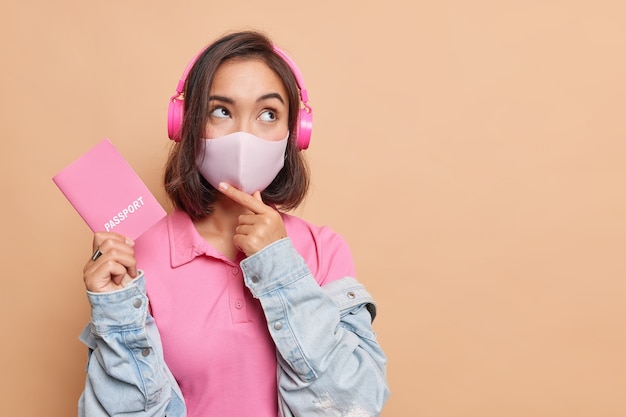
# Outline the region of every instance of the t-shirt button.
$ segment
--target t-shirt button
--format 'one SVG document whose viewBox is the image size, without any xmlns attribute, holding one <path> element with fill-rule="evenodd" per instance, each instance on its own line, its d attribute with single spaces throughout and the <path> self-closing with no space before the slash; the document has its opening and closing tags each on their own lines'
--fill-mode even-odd
<svg viewBox="0 0 626 417">
<path fill-rule="evenodd" d="M 235 267 L 232 270 L 232 274 L 235 275 L 237 275 L 239 272 L 239 268 Z"/>
<path fill-rule="evenodd" d="M 243 301 L 241 299 L 237 299 L 235 302 L 235 308 L 239 309 L 243 308 Z"/>
</svg>

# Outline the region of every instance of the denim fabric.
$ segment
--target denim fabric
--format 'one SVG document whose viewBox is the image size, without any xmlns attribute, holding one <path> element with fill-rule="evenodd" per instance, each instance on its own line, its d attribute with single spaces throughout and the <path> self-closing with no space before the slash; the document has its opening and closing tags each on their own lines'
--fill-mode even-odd
<svg viewBox="0 0 626 417">
<path fill-rule="evenodd" d="M 373 300 L 361 284 L 349 276 L 319 287 L 303 259 L 294 248 L 290 239 L 284 238 L 241 262 L 245 284 L 262 305 L 271 335 L 276 345 L 278 361 L 279 408 L 282 417 L 303 416 L 346 417 L 378 416 L 389 394 L 385 376 L 386 358 L 377 341 L 371 325 L 375 312 Z M 144 276 L 142 271 L 131 285 L 119 291 L 101 294 L 87 293 L 92 310 L 91 322 L 79 338 L 90 348 L 85 389 L 79 401 L 79 416 L 186 416 L 186 411 L 180 388 L 164 362 L 159 333 L 153 318 L 149 315 Z"/>
<path fill-rule="evenodd" d="M 371 324 L 375 316 L 375 306 L 372 298 L 356 279 L 347 277 L 320 287 L 310 273 L 304 261 L 295 250 L 288 239 L 282 239 L 241 262 L 245 283 L 254 295 L 261 301 L 271 335 L 277 348 L 279 365 L 278 374 L 280 410 L 283 416 L 316 416 L 333 417 L 348 416 L 361 417 L 378 415 L 389 394 L 386 382 L 386 357 L 377 342 Z"/>
<path fill-rule="evenodd" d="M 177 417 L 186 415 L 186 408 L 179 388 L 164 362 L 160 338 L 154 320 L 148 313 L 148 300 L 146 296 L 144 274 L 140 271 L 139 276 L 127 287 L 118 291 L 106 293 L 88 293 L 88 299 L 91 305 L 91 323 L 85 328 L 80 336 L 80 340 L 88 346 L 87 376 L 84 390 L 79 401 L 79 417 L 119 416 L 140 416 L 144 417 L 159 416 Z"/>
</svg>

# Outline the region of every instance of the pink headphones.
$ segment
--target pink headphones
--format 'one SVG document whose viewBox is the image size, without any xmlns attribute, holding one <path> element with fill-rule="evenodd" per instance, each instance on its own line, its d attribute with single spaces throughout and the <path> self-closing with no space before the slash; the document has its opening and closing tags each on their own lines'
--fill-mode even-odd
<svg viewBox="0 0 626 417">
<path fill-rule="evenodd" d="M 287 64 L 290 68 L 296 80 L 300 93 L 300 98 L 303 106 L 299 111 L 297 123 L 296 139 L 296 143 L 299 150 L 303 150 L 308 148 L 310 141 L 312 126 L 312 109 L 308 102 L 308 94 L 304 84 L 302 75 L 295 63 L 284 51 L 274 45 L 274 50 Z M 192 59 L 185 69 L 182 76 L 177 85 L 176 92 L 170 99 L 168 111 L 168 137 L 176 142 L 180 141 L 181 129 L 183 118 L 184 99 L 183 92 L 186 78 L 193 65 L 197 59 L 205 50 L 203 50 Z"/>
</svg>

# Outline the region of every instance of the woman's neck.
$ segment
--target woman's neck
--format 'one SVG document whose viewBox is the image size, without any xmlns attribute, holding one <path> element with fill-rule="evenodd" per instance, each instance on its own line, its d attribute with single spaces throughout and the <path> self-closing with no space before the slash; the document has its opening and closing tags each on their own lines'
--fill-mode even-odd
<svg viewBox="0 0 626 417">
<path fill-rule="evenodd" d="M 239 216 L 249 212 L 246 208 L 221 195 L 213 206 L 214 210 L 210 215 L 200 220 L 194 221 L 194 225 L 201 236 L 225 256 L 232 261 L 236 261 L 239 251 L 235 246 L 233 242 L 236 227 L 238 226 Z"/>
</svg>

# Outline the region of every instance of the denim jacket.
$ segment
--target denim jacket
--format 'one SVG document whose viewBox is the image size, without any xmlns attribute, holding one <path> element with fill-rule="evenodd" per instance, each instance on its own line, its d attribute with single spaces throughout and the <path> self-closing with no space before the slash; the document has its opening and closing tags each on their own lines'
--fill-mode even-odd
<svg viewBox="0 0 626 417">
<path fill-rule="evenodd" d="M 319 287 L 304 261 L 296 252 L 289 239 L 284 238 L 240 262 L 246 286 L 261 302 L 271 335 L 276 346 L 278 363 L 277 370 L 279 414 L 283 417 L 310 416 L 378 416 L 389 394 L 386 382 L 386 357 L 377 342 L 371 325 L 376 313 L 374 302 L 363 286 L 349 276 Z M 158 328 L 149 312 L 143 271 L 124 289 L 107 293 L 87 293 L 92 310 L 91 321 L 79 338 L 89 349 L 85 388 L 79 400 L 79 416 L 93 417 L 106 416 L 186 416 L 185 403 L 180 389 L 164 361 Z"/>
</svg>

